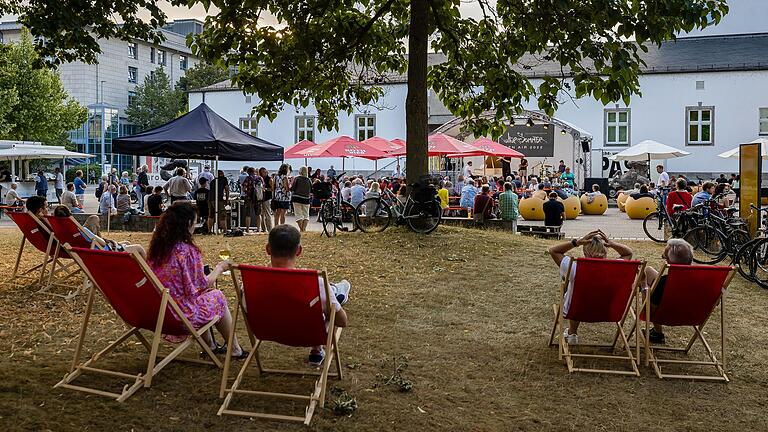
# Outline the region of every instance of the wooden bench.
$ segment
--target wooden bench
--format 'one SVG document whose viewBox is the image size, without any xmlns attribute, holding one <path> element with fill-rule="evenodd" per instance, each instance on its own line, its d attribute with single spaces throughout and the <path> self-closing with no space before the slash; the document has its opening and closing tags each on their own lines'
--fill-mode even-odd
<svg viewBox="0 0 768 432">
<path fill-rule="evenodd" d="M 517 230 L 521 235 L 525 235 L 537 237 L 561 239 L 565 237 L 565 235 L 561 230 L 561 226 L 554 226 L 532 225 L 518 225 Z"/>
</svg>

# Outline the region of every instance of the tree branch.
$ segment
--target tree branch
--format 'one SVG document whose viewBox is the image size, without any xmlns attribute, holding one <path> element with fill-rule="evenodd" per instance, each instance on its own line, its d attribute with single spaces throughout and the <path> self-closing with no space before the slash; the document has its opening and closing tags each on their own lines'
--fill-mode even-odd
<svg viewBox="0 0 768 432">
<path fill-rule="evenodd" d="M 361 29 L 361 32 L 353 43 L 347 47 L 348 51 L 352 49 L 359 45 L 375 23 L 377 21 L 389 10 L 394 2 L 394 0 L 388 0 Z"/>
</svg>

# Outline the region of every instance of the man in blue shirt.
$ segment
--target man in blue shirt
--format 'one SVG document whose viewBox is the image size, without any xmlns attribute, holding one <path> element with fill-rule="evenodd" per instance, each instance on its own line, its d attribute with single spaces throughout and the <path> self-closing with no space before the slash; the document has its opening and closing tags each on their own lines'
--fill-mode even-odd
<svg viewBox="0 0 768 432">
<path fill-rule="evenodd" d="M 75 172 L 75 177 L 73 183 L 75 187 L 75 194 L 79 202 L 82 204 L 84 200 L 85 190 L 87 186 L 83 179 L 82 180 L 83 172 L 79 170 Z"/>
<path fill-rule="evenodd" d="M 350 202 L 352 206 L 356 207 L 365 199 L 366 189 L 361 179 L 359 178 L 354 180 L 353 185 L 351 189 L 351 198 Z"/>
<path fill-rule="evenodd" d="M 712 182 L 705 182 L 702 187 L 702 190 L 695 195 L 692 200 L 691 206 L 695 206 L 701 203 L 703 203 L 711 199 L 714 193 L 715 188 L 715 184 Z"/>
<path fill-rule="evenodd" d="M 47 179 L 44 174 L 43 171 L 39 171 L 35 178 L 35 182 L 36 196 L 47 197 L 48 188 L 48 184 Z"/>
</svg>

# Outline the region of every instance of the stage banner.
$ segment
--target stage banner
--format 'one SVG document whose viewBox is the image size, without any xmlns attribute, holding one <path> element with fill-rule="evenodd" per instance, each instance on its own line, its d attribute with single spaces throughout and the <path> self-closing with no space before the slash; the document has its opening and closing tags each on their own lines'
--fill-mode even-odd
<svg viewBox="0 0 768 432">
<path fill-rule="evenodd" d="M 757 143 L 741 144 L 739 158 L 740 182 L 739 211 L 741 216 L 747 218 L 750 234 L 755 236 L 760 225 L 760 213 L 750 208 L 750 204 L 760 207 L 761 203 L 761 145 Z"/>
<path fill-rule="evenodd" d="M 499 139 L 499 143 L 503 144 L 525 155 L 526 158 L 535 157 L 554 157 L 554 127 L 550 124 L 546 129 L 543 124 L 535 124 L 532 126 L 528 126 L 524 125 L 517 125 L 509 126 Z"/>
</svg>

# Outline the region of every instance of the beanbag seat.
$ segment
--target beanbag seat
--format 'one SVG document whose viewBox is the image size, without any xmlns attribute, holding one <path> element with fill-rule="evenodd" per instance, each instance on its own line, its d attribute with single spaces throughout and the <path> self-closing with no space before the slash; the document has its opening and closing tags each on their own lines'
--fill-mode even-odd
<svg viewBox="0 0 768 432">
<path fill-rule="evenodd" d="M 656 201 L 652 198 L 646 196 L 636 200 L 630 197 L 625 204 L 626 212 L 630 219 L 644 219 L 651 213 L 655 212 L 657 210 Z"/>
<path fill-rule="evenodd" d="M 582 212 L 586 215 L 603 215 L 607 209 L 608 205 L 607 199 L 606 195 L 602 194 L 594 197 L 593 201 L 589 204 L 587 194 L 583 194 L 580 199 L 581 206 Z"/>
<path fill-rule="evenodd" d="M 578 197 L 574 196 L 571 196 L 564 200 L 563 203 L 565 207 L 566 219 L 571 220 L 577 218 L 581 211 L 581 203 Z"/>
<path fill-rule="evenodd" d="M 629 197 L 629 195 L 624 193 L 625 192 L 620 192 L 616 199 L 618 207 L 621 212 L 626 212 L 625 208 L 625 204 L 627 200 Z"/>
<path fill-rule="evenodd" d="M 543 221 L 545 217 L 543 209 L 543 205 L 544 201 L 541 199 L 531 197 L 533 198 L 526 198 L 522 199 L 519 203 L 519 210 L 521 215 L 525 220 L 536 221 Z"/>
</svg>

